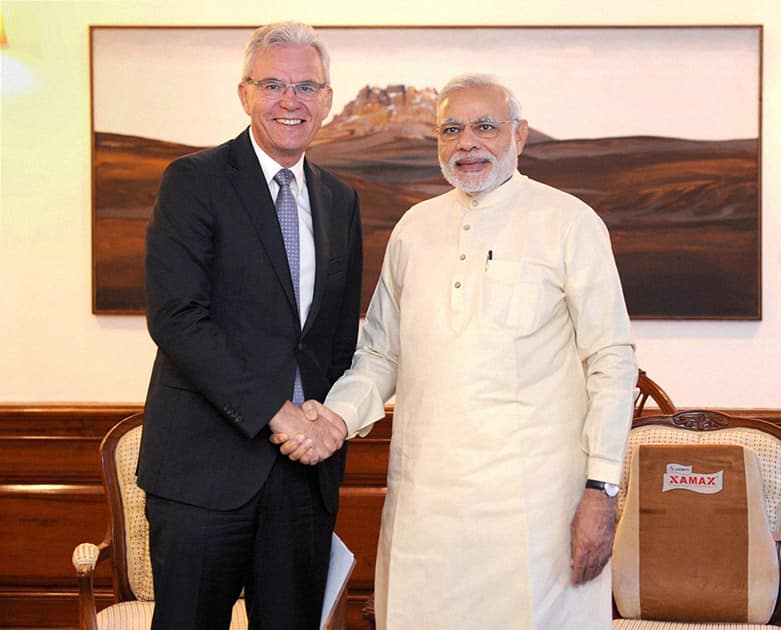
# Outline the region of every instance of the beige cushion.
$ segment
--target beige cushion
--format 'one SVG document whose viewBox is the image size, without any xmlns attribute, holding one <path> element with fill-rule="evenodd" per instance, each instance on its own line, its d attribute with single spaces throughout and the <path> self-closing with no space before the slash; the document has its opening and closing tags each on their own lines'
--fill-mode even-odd
<svg viewBox="0 0 781 630">
<path fill-rule="evenodd" d="M 97 616 L 99 630 L 149 630 L 154 610 L 154 603 L 143 601 L 129 601 L 113 605 L 99 612 Z M 230 630 L 248 630 L 248 624 L 244 600 L 238 600 L 233 608 Z"/>
<path fill-rule="evenodd" d="M 622 475 L 621 488 L 618 498 L 618 512 L 619 518 L 623 509 L 631 459 L 635 448 L 640 444 L 736 444 L 748 447 L 758 456 L 761 470 L 766 513 L 771 530 L 776 540 L 781 540 L 781 441 L 769 434 L 757 429 L 735 428 L 707 431 L 696 431 L 670 427 L 650 425 L 633 429 L 630 434 Z"/>
<path fill-rule="evenodd" d="M 781 626 L 772 625 L 717 623 L 694 623 L 672 622 L 654 621 L 630 619 L 615 619 L 613 622 L 613 630 L 781 630 Z"/>
<path fill-rule="evenodd" d="M 622 617 L 682 621 L 722 621 L 766 623 L 772 614 L 779 585 L 778 555 L 765 514 L 759 460 L 753 451 L 743 446 L 725 445 L 656 445 L 638 445 L 632 450 L 628 485 L 622 516 L 617 529 L 612 566 L 614 599 Z M 718 492 L 707 493 L 678 489 L 662 491 L 667 480 L 673 464 L 692 467 L 688 474 L 704 473 L 710 476 L 721 471 L 724 482 Z"/>
<path fill-rule="evenodd" d="M 123 503 L 125 526 L 125 541 L 127 553 L 127 567 L 130 586 L 136 598 L 142 601 L 153 601 L 154 597 L 149 546 L 149 529 L 145 514 L 145 493 L 137 484 L 135 474 L 138 458 L 142 427 L 138 426 L 125 434 L 118 442 L 115 456 L 119 485 Z"/>
</svg>

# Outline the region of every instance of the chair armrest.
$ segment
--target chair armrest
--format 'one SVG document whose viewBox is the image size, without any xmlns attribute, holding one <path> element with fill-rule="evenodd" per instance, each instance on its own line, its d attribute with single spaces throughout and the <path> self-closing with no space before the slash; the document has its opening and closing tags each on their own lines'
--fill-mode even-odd
<svg viewBox="0 0 781 630">
<path fill-rule="evenodd" d="M 72 563 L 78 575 L 81 575 L 93 572 L 100 557 L 101 550 L 99 546 L 92 543 L 85 542 L 78 545 L 74 550 L 72 556 Z"/>
<path fill-rule="evenodd" d="M 93 575 L 97 563 L 107 557 L 110 544 L 104 541 L 97 545 L 90 543 L 81 543 L 74 550 L 72 556 L 72 562 L 77 574 L 79 589 L 79 630 L 97 630 L 96 609 L 93 588 Z"/>
</svg>

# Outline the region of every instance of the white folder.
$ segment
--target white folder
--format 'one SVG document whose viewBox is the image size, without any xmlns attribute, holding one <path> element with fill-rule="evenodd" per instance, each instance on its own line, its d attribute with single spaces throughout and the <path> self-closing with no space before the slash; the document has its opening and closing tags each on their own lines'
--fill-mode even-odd
<svg viewBox="0 0 781 630">
<path fill-rule="evenodd" d="M 320 623 L 321 630 L 327 630 L 338 603 L 347 586 L 348 581 L 355 565 L 354 555 L 335 532 L 333 532 L 329 566 Z"/>
</svg>

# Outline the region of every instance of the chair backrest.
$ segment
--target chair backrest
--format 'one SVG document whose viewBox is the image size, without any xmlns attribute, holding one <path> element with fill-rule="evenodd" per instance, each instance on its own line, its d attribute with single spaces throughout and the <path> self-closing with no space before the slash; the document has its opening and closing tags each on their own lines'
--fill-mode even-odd
<svg viewBox="0 0 781 630">
<path fill-rule="evenodd" d="M 692 410 L 670 415 L 650 416 L 634 420 L 629 437 L 618 498 L 618 517 L 620 517 L 625 499 L 632 455 L 639 444 L 736 444 L 748 447 L 757 454 L 760 464 L 768 521 L 776 540 L 781 540 L 781 426 L 754 418 L 736 417 L 710 410 Z"/>
<path fill-rule="evenodd" d="M 718 591 L 719 584 L 728 584 L 737 577 L 728 573 L 718 576 L 719 569 L 745 568 L 747 591 L 746 621 L 764 623 L 776 604 L 775 621 L 781 614 L 779 603 L 779 565 L 777 540 L 781 539 L 781 426 L 755 419 L 734 417 L 711 411 L 689 411 L 673 415 L 648 417 L 635 421 L 629 440 L 618 501 L 619 524 L 614 552 L 614 598 L 622 615 L 646 618 L 640 611 L 640 579 L 644 579 L 645 611 L 658 619 L 676 621 L 674 597 L 664 590 L 674 583 L 681 586 L 678 615 L 682 609 L 692 622 L 706 619 L 691 618 L 699 605 L 701 616 L 717 614 L 718 602 L 708 609 L 707 599 L 694 602 L 701 595 L 709 597 Z M 724 489 L 717 500 L 728 500 L 729 510 L 716 501 L 690 491 L 663 492 L 661 485 L 666 470 L 660 462 L 686 467 L 687 462 L 724 453 L 725 448 L 746 452 L 734 460 L 745 463 L 745 487 L 738 501 Z M 701 550 L 709 545 L 720 552 L 745 553 L 742 561 L 716 563 Z M 648 483 L 648 465 L 642 468 L 642 461 L 652 461 L 654 457 L 662 457 L 656 463 L 655 478 Z M 724 463 L 714 463 L 692 473 L 726 470 Z M 726 512 L 735 512 L 731 518 L 744 518 L 745 525 L 727 524 Z M 699 547 L 701 562 L 686 557 Z M 667 568 L 659 570 L 665 554 L 669 557 Z M 718 524 L 726 524 L 730 531 L 716 531 Z M 731 621 L 723 617 L 709 621 Z"/>
<path fill-rule="evenodd" d="M 649 378 L 644 370 L 640 369 L 638 374 L 637 387 L 637 393 L 635 401 L 633 417 L 638 418 L 642 416 L 646 404 L 649 399 L 654 402 L 662 414 L 673 414 L 677 412 L 677 409 L 668 395 L 656 382 Z"/>
<path fill-rule="evenodd" d="M 112 542 L 112 558 L 114 570 L 114 590 L 118 601 L 140 600 L 149 602 L 154 600 L 151 564 L 149 553 L 149 532 L 145 512 L 145 493 L 136 484 L 136 472 L 143 420 L 143 413 L 138 413 L 119 422 L 105 436 L 100 447 L 103 479 L 110 512 L 110 538 Z"/>
</svg>

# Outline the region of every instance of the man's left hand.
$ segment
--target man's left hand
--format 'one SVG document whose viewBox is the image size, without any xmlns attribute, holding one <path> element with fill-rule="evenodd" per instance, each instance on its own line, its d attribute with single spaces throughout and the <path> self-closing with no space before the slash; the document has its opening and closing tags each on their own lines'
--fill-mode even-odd
<svg viewBox="0 0 781 630">
<path fill-rule="evenodd" d="M 572 582 L 576 585 L 583 584 L 595 578 L 601 573 L 611 556 L 615 532 L 616 498 L 610 498 L 602 491 L 595 489 L 586 489 L 571 523 L 571 556 Z"/>
</svg>

